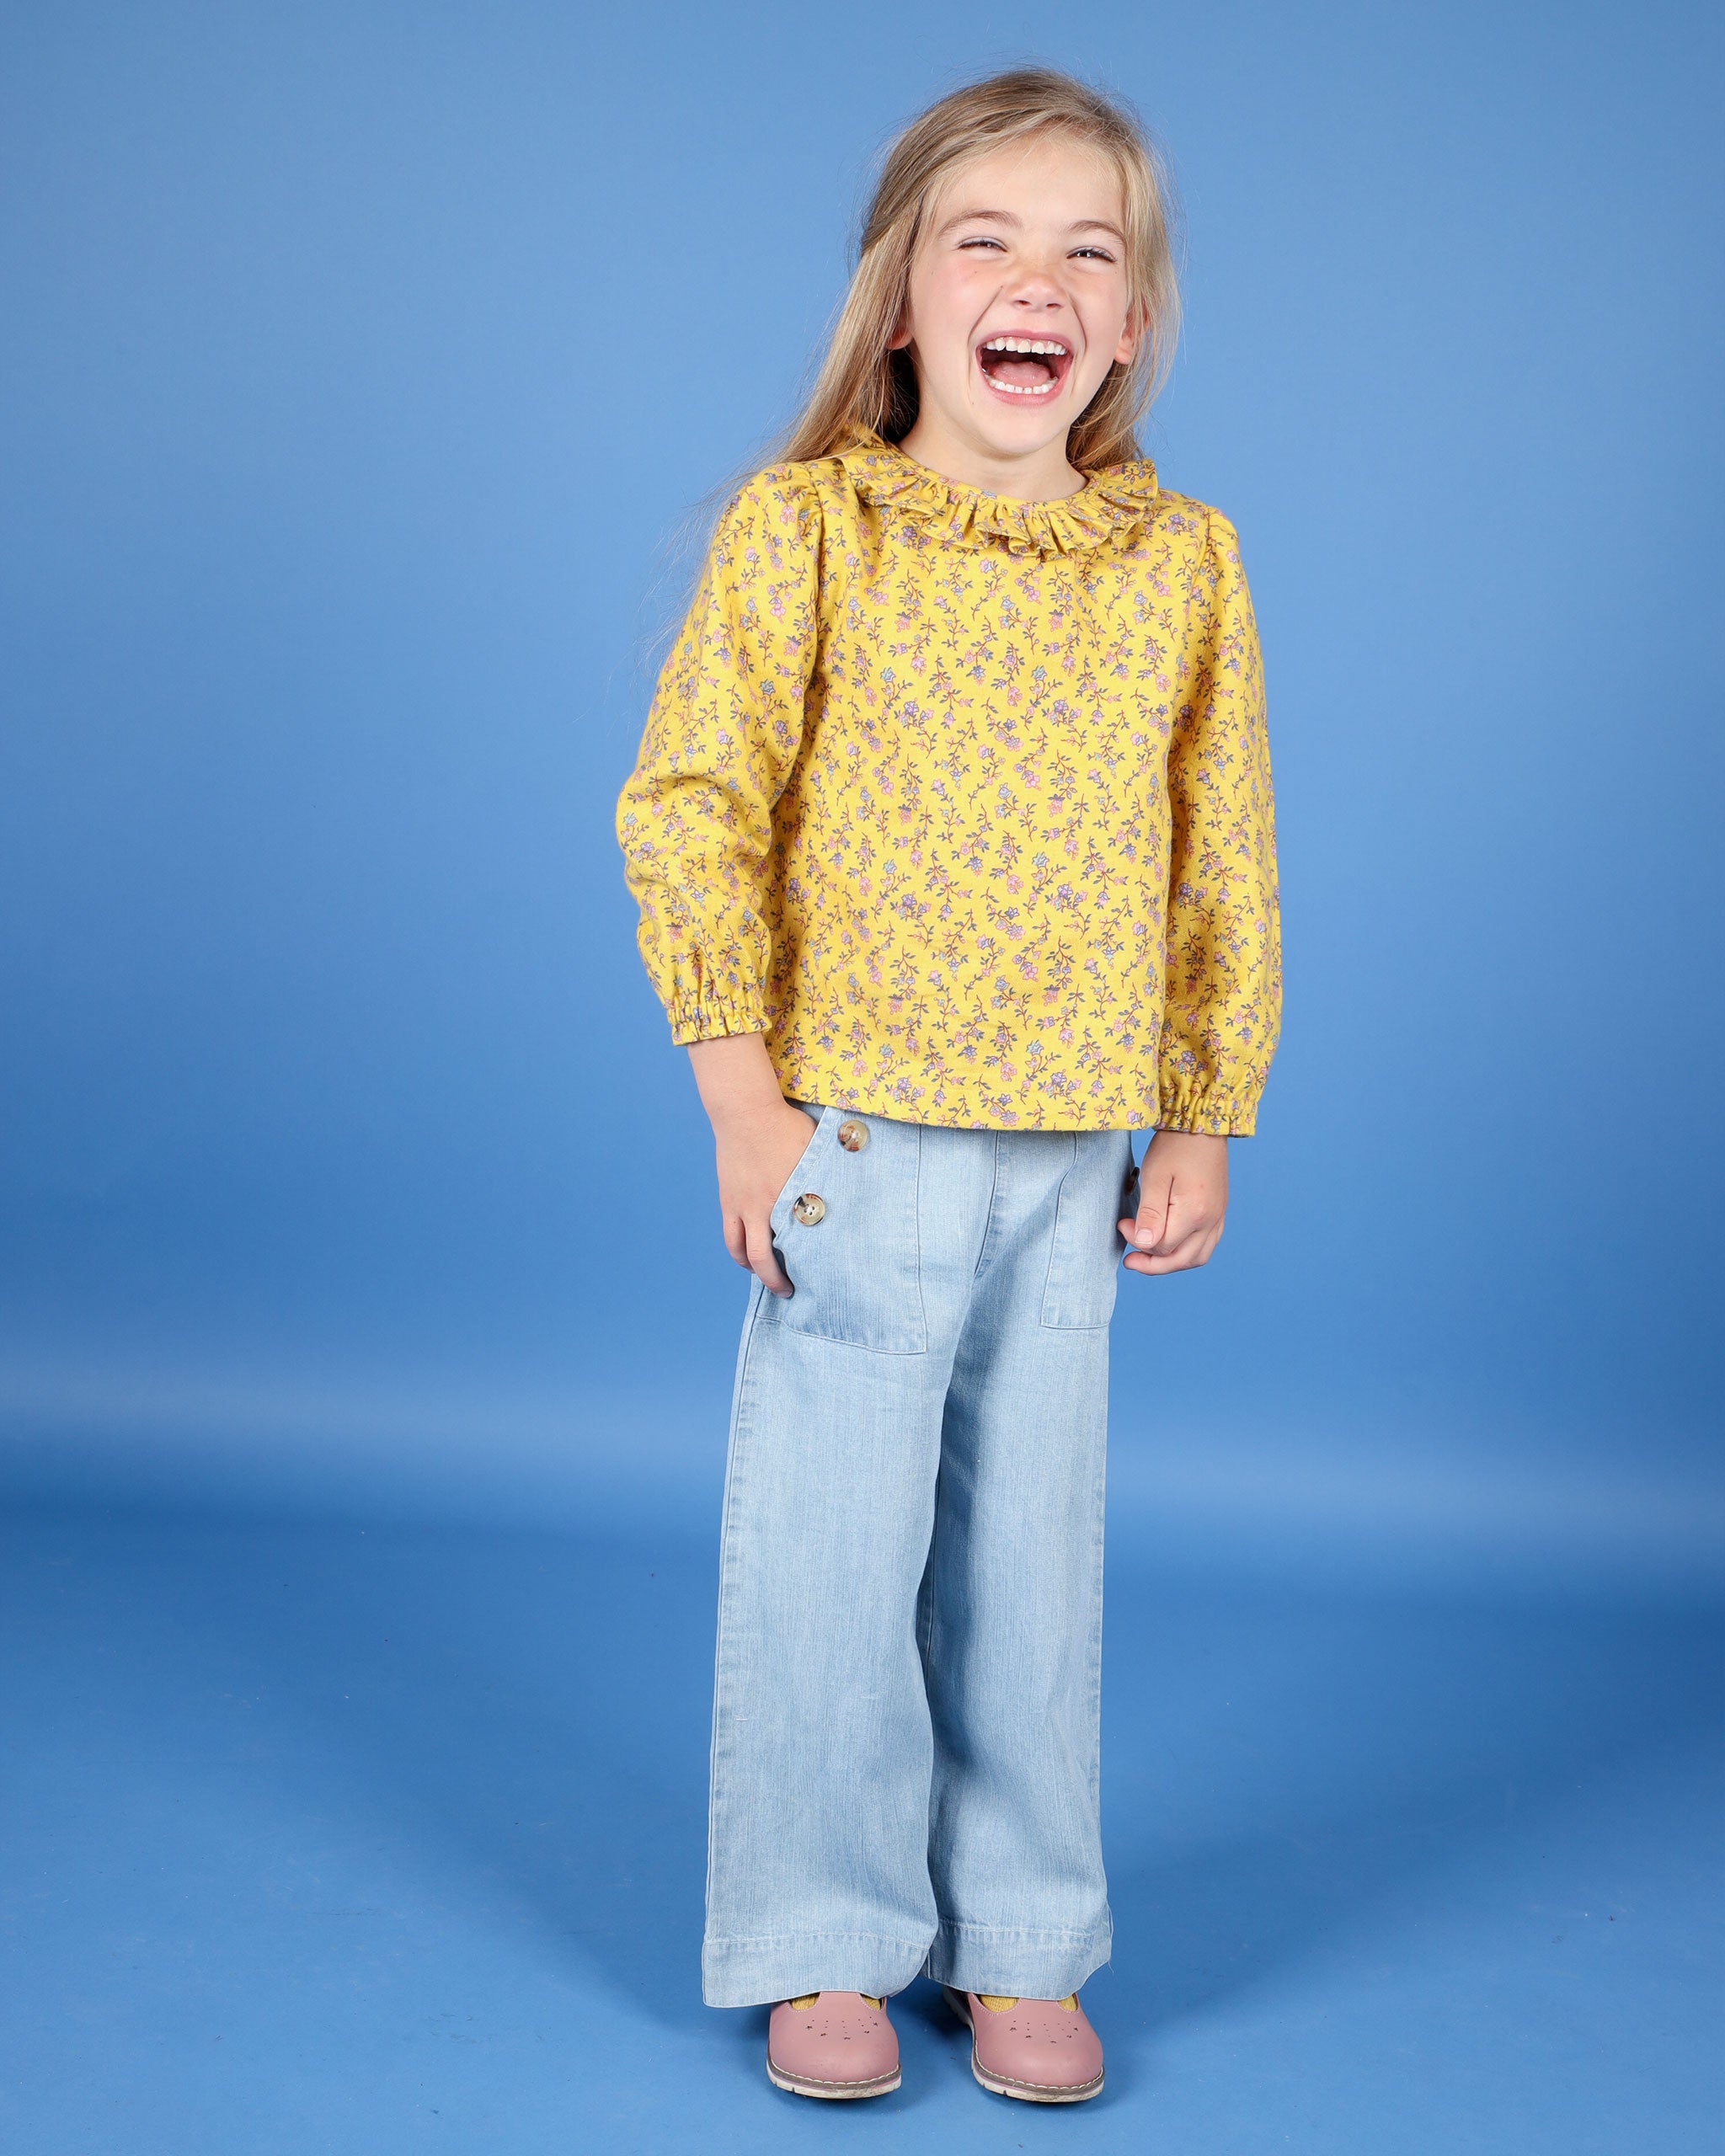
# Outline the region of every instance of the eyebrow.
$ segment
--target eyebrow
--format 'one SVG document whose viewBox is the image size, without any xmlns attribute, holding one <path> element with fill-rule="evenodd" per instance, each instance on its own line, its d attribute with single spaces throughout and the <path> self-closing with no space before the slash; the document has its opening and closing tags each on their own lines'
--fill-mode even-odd
<svg viewBox="0 0 1725 2156">
<path fill-rule="evenodd" d="M 956 226 L 969 221 L 993 221 L 1016 227 L 1022 222 L 1012 212 L 982 208 L 969 208 L 957 212 L 943 220 L 937 230 L 936 237 L 943 237 Z M 1081 219 L 1074 221 L 1067 229 L 1073 233 L 1089 231 L 1107 232 L 1124 245 L 1125 235 L 1119 227 L 1110 221 L 1097 219 Z"/>
</svg>

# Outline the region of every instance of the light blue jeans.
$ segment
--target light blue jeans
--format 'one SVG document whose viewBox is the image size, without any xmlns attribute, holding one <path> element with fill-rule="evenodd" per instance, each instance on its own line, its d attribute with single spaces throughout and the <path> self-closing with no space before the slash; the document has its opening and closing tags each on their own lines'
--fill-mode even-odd
<svg viewBox="0 0 1725 2156">
<path fill-rule="evenodd" d="M 1116 1223 L 1136 1206 L 1130 1133 L 976 1130 L 922 1125 L 804 1102 L 818 1125 L 770 1215 L 774 1239 L 795 1293 L 787 1300 L 752 1282 L 736 1367 L 725 1486 L 713 1732 L 703 1995 L 710 2005 L 749 2005 L 827 1988 L 892 1994 L 921 1972 L 964 1989 L 1042 1998 L 1065 1996 L 1108 1957 L 1112 1934 L 1099 1833 L 1099 1675 L 1108 1331 L 1124 1246 Z"/>
</svg>

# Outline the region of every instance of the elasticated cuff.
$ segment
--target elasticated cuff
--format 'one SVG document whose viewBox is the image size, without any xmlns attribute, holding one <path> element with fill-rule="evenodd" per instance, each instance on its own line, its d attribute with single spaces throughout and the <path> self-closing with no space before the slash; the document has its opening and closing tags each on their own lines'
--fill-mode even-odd
<svg viewBox="0 0 1725 2156">
<path fill-rule="evenodd" d="M 675 997 L 667 1006 L 674 1043 L 682 1045 L 704 1039 L 766 1031 L 768 1022 L 763 998 L 758 990 L 732 994 L 709 989 L 697 995 Z"/>
<path fill-rule="evenodd" d="M 1248 1136 L 1254 1134 L 1258 1097 L 1244 1097 L 1217 1089 L 1199 1089 L 1177 1085 L 1164 1089 L 1159 1102 L 1156 1123 L 1160 1129 L 1220 1136 Z"/>
</svg>

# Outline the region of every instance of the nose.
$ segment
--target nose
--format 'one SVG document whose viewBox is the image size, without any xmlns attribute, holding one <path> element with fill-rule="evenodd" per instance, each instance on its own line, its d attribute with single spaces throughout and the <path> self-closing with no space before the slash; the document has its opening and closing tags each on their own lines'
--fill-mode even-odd
<svg viewBox="0 0 1725 2156">
<path fill-rule="evenodd" d="M 1023 261 L 1009 285 L 1007 295 L 1010 304 L 1028 312 L 1044 312 L 1063 308 L 1065 300 L 1060 284 L 1048 264 L 1036 261 Z"/>
</svg>

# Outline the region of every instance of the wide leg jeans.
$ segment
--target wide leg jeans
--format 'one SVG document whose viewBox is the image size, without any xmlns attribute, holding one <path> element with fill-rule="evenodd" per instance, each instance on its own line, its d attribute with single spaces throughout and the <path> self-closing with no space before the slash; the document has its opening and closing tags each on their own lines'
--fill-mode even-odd
<svg viewBox="0 0 1725 2156">
<path fill-rule="evenodd" d="M 1117 1223 L 1136 1203 L 1130 1133 L 942 1129 L 804 1102 L 817 1125 L 771 1214 L 774 1240 L 795 1293 L 785 1299 L 752 1282 L 734 1381 L 724 1511 L 712 1748 L 703 1994 L 712 2005 L 754 2004 L 825 1988 L 894 1993 L 921 1972 L 964 1989 L 1042 1998 L 1065 1996 L 1108 1956 L 1111 1931 L 1099 1831 L 1099 1677 L 1108 1331 L 1124 1248 Z"/>
</svg>

